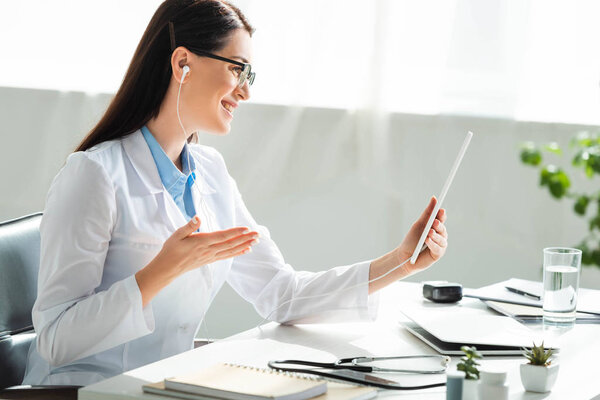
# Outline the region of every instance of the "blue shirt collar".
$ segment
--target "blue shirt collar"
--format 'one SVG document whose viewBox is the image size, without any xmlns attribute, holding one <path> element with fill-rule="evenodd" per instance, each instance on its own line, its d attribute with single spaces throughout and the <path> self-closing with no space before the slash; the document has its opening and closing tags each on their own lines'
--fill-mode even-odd
<svg viewBox="0 0 600 400">
<path fill-rule="evenodd" d="M 148 145 L 158 170 L 159 175 L 164 186 L 169 192 L 177 186 L 184 185 L 196 169 L 194 158 L 189 152 L 189 148 L 186 142 L 181 153 L 181 158 L 183 173 L 179 170 L 166 154 L 147 127 L 143 126 L 141 129 L 143 135 Z"/>
</svg>

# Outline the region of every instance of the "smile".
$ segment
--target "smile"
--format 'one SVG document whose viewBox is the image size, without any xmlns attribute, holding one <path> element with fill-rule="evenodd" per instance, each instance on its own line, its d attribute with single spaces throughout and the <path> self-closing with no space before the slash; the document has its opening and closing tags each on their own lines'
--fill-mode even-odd
<svg viewBox="0 0 600 400">
<path fill-rule="evenodd" d="M 225 102 L 221 102 L 221 104 L 226 111 L 230 114 L 232 115 L 233 113 L 234 107 L 230 104 Z"/>
</svg>

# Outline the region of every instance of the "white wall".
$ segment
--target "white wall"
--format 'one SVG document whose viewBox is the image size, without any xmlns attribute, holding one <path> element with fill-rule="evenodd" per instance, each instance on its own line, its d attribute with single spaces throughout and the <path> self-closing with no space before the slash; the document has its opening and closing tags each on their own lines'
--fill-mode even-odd
<svg viewBox="0 0 600 400">
<path fill-rule="evenodd" d="M 584 220 L 573 215 L 571 202 L 554 200 L 538 187 L 538 173 L 520 164 L 518 146 L 524 140 L 567 142 L 573 133 L 586 127 L 453 116 L 427 116 L 394 114 L 384 121 L 390 135 L 364 130 L 363 115 L 342 110 L 296 108 L 247 103 L 238 109 L 231 134 L 225 137 L 201 136 L 201 141 L 221 150 L 254 218 L 268 228 L 289 263 L 298 269 L 315 270 L 377 257 L 395 246 L 424 207 L 430 195 L 438 194 L 467 129 L 474 131 L 475 136 L 444 204 L 448 211 L 449 248 L 443 260 L 409 280 L 447 279 L 469 286 L 479 286 L 512 277 L 541 279 L 542 248 L 555 245 L 571 246 L 579 242 L 586 229 Z M 99 118 L 111 97 L 107 95 L 88 96 L 80 93 L 7 88 L 0 88 L 0 169 L 2 188 L 0 199 L 0 221 L 44 209 L 45 195 L 53 178 L 69 153 Z M 248 328 L 260 322 L 257 314 L 228 288 L 224 288 L 207 316 L 208 334 L 204 328 L 198 333 L 202 336 L 223 337 Z M 581 286 L 600 288 L 600 269 L 584 268 Z M 588 187 L 597 187 L 597 182 L 585 182 Z"/>
</svg>

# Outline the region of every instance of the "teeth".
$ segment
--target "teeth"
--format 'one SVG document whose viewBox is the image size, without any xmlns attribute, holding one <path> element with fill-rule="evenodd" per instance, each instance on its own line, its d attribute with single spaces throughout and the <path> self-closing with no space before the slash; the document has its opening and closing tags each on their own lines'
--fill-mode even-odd
<svg viewBox="0 0 600 400">
<path fill-rule="evenodd" d="M 222 103 L 223 106 L 227 111 L 232 112 L 233 112 L 233 108 L 230 104 L 226 103 Z"/>
</svg>

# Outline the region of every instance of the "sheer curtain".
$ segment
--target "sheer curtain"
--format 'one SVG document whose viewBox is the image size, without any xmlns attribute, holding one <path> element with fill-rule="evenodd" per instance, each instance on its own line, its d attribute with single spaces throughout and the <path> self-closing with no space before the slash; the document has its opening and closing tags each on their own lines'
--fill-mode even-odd
<svg viewBox="0 0 600 400">
<path fill-rule="evenodd" d="M 600 39 L 594 30 L 600 13 L 600 3 L 593 1 L 508 0 L 504 1 L 448 0 L 400 1 L 396 0 L 358 1 L 303 1 L 247 0 L 238 2 L 258 28 L 255 37 L 255 65 L 259 74 L 253 100 L 260 103 L 293 104 L 351 109 L 380 108 L 386 111 L 422 114 L 467 114 L 523 120 L 595 124 L 600 124 L 600 51 Z"/>
<path fill-rule="evenodd" d="M 469 114 L 523 120 L 599 124 L 600 38 L 595 30 L 600 12 L 600 3 L 593 0 L 483 0 L 375 0 L 366 2 L 357 0 L 234 0 L 257 29 L 254 40 L 254 67 L 258 74 L 253 92 L 254 102 L 357 110 L 378 108 L 387 112 L 426 114 Z M 26 2 L 0 2 L 0 44 L 5 62 L 0 63 L 0 86 L 47 88 L 112 93 L 117 89 L 143 30 L 160 1 L 156 0 L 115 1 L 33 0 Z"/>
</svg>

